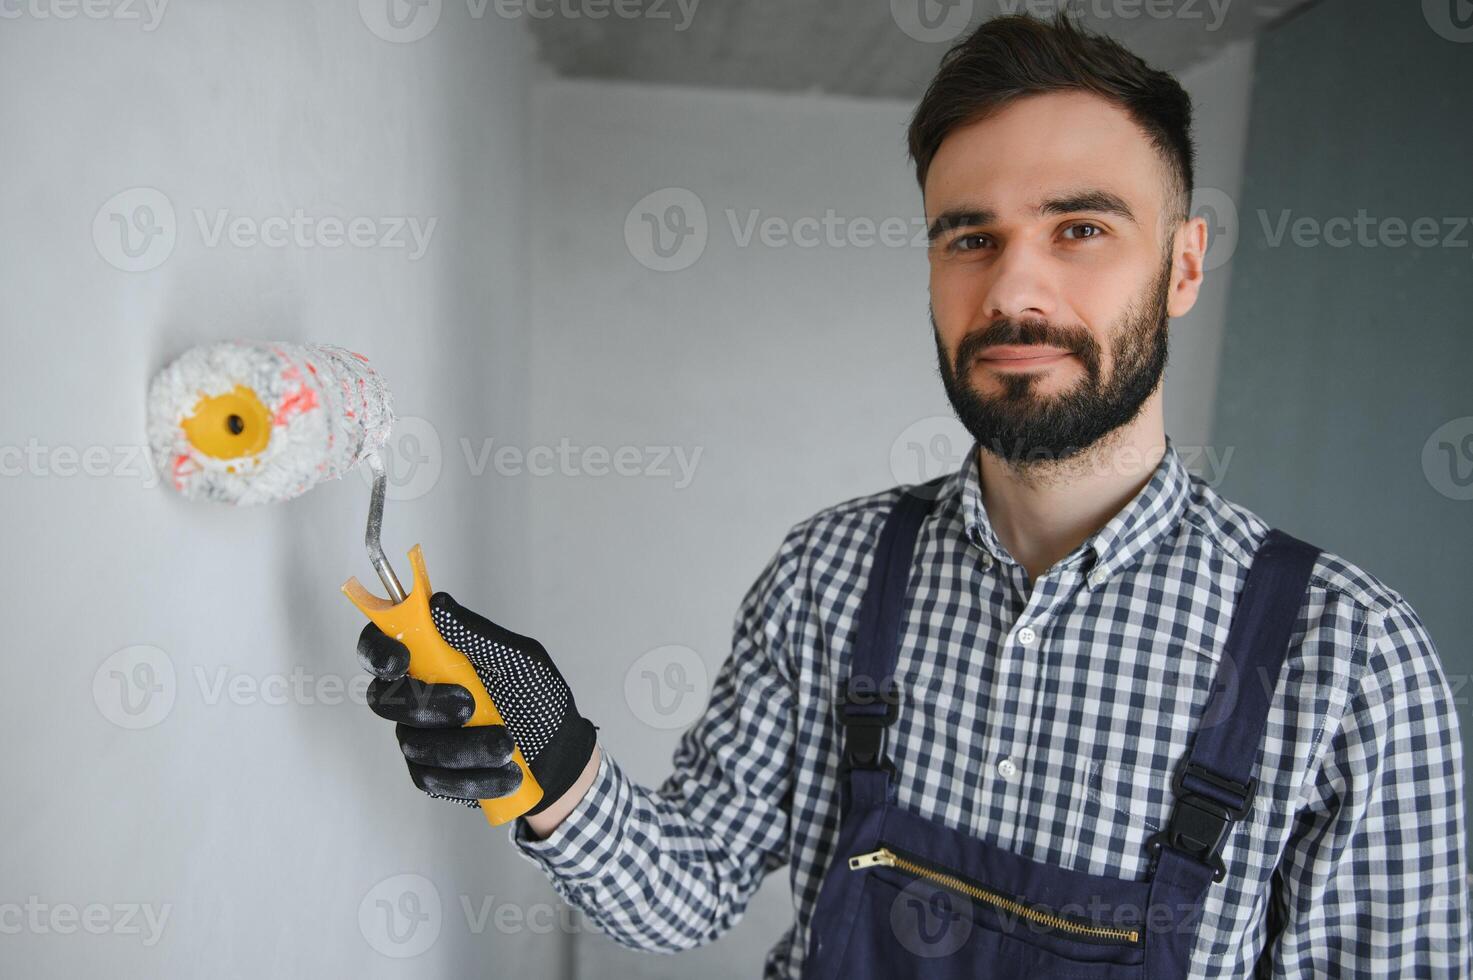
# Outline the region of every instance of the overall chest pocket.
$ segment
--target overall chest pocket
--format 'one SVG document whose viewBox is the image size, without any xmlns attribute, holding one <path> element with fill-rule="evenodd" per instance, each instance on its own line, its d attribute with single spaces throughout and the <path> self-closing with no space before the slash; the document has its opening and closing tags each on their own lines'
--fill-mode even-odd
<svg viewBox="0 0 1473 980">
<path fill-rule="evenodd" d="M 992 980 L 1142 980 L 1146 937 L 1141 925 L 1116 925 L 1088 918 L 1081 909 L 1054 908 L 913 853 L 883 844 L 879 849 L 850 857 L 849 872 L 863 874 L 861 903 L 839 975 L 851 978 L 904 976 L 934 980 L 948 980 L 984 976 Z"/>
</svg>

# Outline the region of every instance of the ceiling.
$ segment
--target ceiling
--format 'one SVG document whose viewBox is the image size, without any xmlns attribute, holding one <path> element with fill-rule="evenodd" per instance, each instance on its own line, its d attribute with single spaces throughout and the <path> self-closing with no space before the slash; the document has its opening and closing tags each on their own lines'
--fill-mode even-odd
<svg viewBox="0 0 1473 980">
<path fill-rule="evenodd" d="M 967 28 L 1004 12 L 1046 13 L 1065 3 L 1093 30 L 1115 37 L 1153 66 L 1175 71 L 1211 57 L 1220 47 L 1252 35 L 1314 0 L 525 0 L 543 59 L 561 76 L 697 86 L 822 93 L 913 100 L 922 93 L 942 54 Z"/>
</svg>

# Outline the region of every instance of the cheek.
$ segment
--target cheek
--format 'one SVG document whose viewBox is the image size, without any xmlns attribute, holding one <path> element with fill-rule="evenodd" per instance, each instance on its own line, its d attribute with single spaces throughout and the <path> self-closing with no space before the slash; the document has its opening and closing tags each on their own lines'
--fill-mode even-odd
<svg viewBox="0 0 1473 980">
<path fill-rule="evenodd" d="M 1154 288 L 1161 271 L 1161 257 L 1152 247 L 1142 246 L 1101 257 L 1095 262 L 1079 264 L 1067 270 L 1063 286 L 1067 291 L 1066 295 L 1082 320 L 1104 331 L 1111 331 L 1132 308 L 1152 300 L 1149 291 Z"/>
<path fill-rule="evenodd" d="M 987 290 L 986 276 L 963 263 L 933 262 L 930 267 L 929 286 L 933 305 L 939 309 L 943 305 L 954 311 L 961 311 L 980 304 L 985 297 Z"/>
<path fill-rule="evenodd" d="M 986 297 L 986 286 L 979 275 L 970 275 L 955 266 L 932 265 L 929 286 L 931 306 L 942 343 L 949 350 L 953 350 L 968 330 L 981 322 L 981 307 Z"/>
</svg>

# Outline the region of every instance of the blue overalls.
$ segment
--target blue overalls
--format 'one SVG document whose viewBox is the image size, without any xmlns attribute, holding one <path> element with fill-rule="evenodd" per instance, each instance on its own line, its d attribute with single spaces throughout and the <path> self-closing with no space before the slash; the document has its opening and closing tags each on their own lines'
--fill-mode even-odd
<svg viewBox="0 0 1473 980">
<path fill-rule="evenodd" d="M 900 694 L 894 676 L 915 543 L 935 496 L 930 484 L 902 496 L 884 526 L 861 605 L 849 674 L 838 693 L 838 719 L 844 730 L 844 813 L 834 862 L 820 886 L 803 976 L 807 980 L 887 980 L 903 977 L 1009 980 L 1155 980 L 1186 977 L 1205 895 L 1225 873 L 1220 853 L 1235 824 L 1250 812 L 1257 781 L 1251 778 L 1274 686 L 1256 679 L 1277 678 L 1318 549 L 1275 529 L 1269 532 L 1254 558 L 1203 715 L 1220 722 L 1200 726 L 1174 779 L 1175 805 L 1167 828 L 1150 839 L 1151 868 L 1144 882 L 1099 876 L 1033 861 L 896 806 L 895 769 L 883 751 L 883 732 L 898 717 Z"/>
</svg>

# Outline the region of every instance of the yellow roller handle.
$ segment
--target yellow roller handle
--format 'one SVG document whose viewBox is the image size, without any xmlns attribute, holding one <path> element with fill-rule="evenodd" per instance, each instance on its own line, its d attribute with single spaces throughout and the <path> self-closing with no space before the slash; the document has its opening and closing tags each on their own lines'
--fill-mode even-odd
<svg viewBox="0 0 1473 980">
<path fill-rule="evenodd" d="M 409 675 L 426 683 L 456 683 L 470 691 L 477 707 L 466 726 L 502 725 L 502 717 L 468 659 L 444 641 L 434 624 L 429 606 L 432 591 L 425 567 L 421 547 L 417 544 L 408 552 L 414 581 L 405 600 L 399 604 L 371 593 L 353 576 L 341 587 L 348 599 L 386 634 L 399 640 L 408 647 L 410 655 Z M 494 826 L 506 823 L 527 812 L 541 800 L 543 793 L 519 748 L 514 748 L 513 760 L 522 771 L 522 783 L 511 796 L 478 801 L 489 823 Z"/>
</svg>

